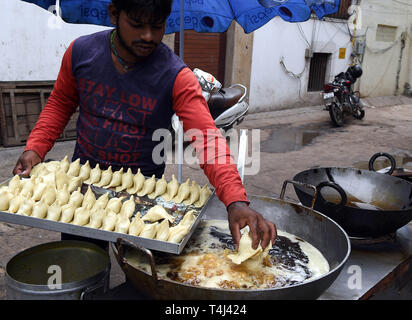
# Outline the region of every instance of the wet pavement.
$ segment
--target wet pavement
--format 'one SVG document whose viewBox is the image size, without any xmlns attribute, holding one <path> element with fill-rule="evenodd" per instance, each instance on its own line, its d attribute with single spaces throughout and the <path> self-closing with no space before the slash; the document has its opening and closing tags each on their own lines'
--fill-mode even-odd
<svg viewBox="0 0 412 320">
<path fill-rule="evenodd" d="M 254 175 L 245 175 L 244 182 L 248 194 L 271 196 L 277 197 L 285 180 L 292 179 L 295 174 L 314 166 L 353 167 L 366 168 L 370 157 L 377 152 L 387 152 L 395 157 L 398 167 L 412 168 L 412 99 L 408 99 L 407 104 L 378 106 L 370 105 L 366 109 L 366 116 L 362 121 L 348 117 L 345 126 L 338 128 L 333 127 L 328 114 L 321 106 L 285 110 L 281 111 L 249 115 L 237 129 L 249 129 L 249 150 L 246 167 Z M 60 239 L 60 233 L 0 222 L 0 299 L 6 299 L 4 276 L 6 264 L 16 254 L 35 245 Z M 0 148 L 0 181 L 9 179 L 16 160 L 23 150 L 24 147 Z M 61 159 L 66 155 L 71 157 L 75 141 L 57 143 L 46 157 L 52 159 Z M 190 177 L 202 185 L 208 182 L 202 171 L 197 164 L 183 165 L 183 179 Z M 111 288 L 124 282 L 125 278 L 112 254 Z M 177 172 L 177 164 L 168 164 L 165 174 L 167 180 Z M 389 165 L 387 161 L 378 158 L 376 165 L 377 170 Z M 297 199 L 292 187 L 288 187 L 286 195 L 293 199 Z M 252 140 L 252 129 L 259 129 L 259 139 Z"/>
<path fill-rule="evenodd" d="M 305 146 L 311 145 L 317 137 L 323 134 L 327 134 L 327 128 L 322 130 L 313 127 L 313 125 L 303 126 L 296 128 L 290 128 L 286 125 L 275 125 L 267 127 L 261 129 L 266 131 L 269 130 L 270 132 L 269 136 L 265 140 L 261 142 L 261 151 L 268 153 L 281 153 L 285 152 L 296 151 L 300 149 Z"/>
</svg>

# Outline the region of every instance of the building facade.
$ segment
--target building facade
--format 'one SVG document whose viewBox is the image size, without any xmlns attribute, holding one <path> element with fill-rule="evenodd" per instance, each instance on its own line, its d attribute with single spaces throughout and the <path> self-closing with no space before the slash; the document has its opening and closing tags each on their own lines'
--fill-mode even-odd
<svg viewBox="0 0 412 320">
<path fill-rule="evenodd" d="M 411 47 L 412 31 L 412 0 L 341 0 L 341 8 L 337 14 L 318 21 L 315 15 L 308 21 L 300 23 L 287 23 L 278 16 L 259 29 L 250 34 L 245 34 L 242 28 L 234 21 L 224 35 L 187 33 L 185 45 L 185 60 L 191 68 L 199 67 L 213 73 L 222 82 L 227 86 L 234 83 L 242 83 L 249 88 L 250 113 L 311 105 L 317 105 L 322 103 L 320 94 L 323 84 L 333 79 L 335 75 L 344 70 L 352 63 L 359 63 L 365 72 L 356 85 L 363 97 L 370 97 L 402 94 L 412 83 L 412 51 Z M 69 44 L 79 36 L 106 29 L 100 26 L 67 24 L 49 12 L 25 2 L 13 0 L 3 0 L 0 15 L 2 34 L 0 41 L 3 62 L 0 66 L 0 81 L 25 81 L 56 80 L 62 57 Z M 166 35 L 163 41 L 178 53 L 178 35 Z"/>
<path fill-rule="evenodd" d="M 388 0 L 384 1 L 368 0 L 363 0 L 359 2 L 359 15 L 361 19 L 358 24 L 358 28 L 354 33 L 356 47 L 360 48 L 357 53 L 356 59 L 362 66 L 364 73 L 358 84 L 358 88 L 364 97 L 369 97 L 399 95 L 405 91 L 405 87 L 411 84 L 412 70 L 412 0 Z"/>
<path fill-rule="evenodd" d="M 13 0 L 1 0 L 0 25 L 1 30 L 0 43 L 1 60 L 0 69 L 0 81 L 44 81 L 56 80 L 63 55 L 65 51 L 73 40 L 82 35 L 88 34 L 106 29 L 105 27 L 90 25 L 80 25 L 68 24 L 64 22 L 51 13 L 43 9 L 32 4 L 21 1 Z"/>
</svg>

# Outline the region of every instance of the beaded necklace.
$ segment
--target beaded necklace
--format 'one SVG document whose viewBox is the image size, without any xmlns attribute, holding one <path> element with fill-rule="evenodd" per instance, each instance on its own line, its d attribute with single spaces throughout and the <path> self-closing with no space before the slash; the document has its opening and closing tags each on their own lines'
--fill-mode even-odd
<svg viewBox="0 0 412 320">
<path fill-rule="evenodd" d="M 116 28 L 111 34 L 110 42 L 111 44 L 111 48 L 114 54 L 122 66 L 124 70 L 124 71 L 128 71 L 132 68 L 133 68 L 135 64 L 127 63 L 121 58 L 116 49 L 114 43 L 114 36 L 116 32 Z"/>
</svg>

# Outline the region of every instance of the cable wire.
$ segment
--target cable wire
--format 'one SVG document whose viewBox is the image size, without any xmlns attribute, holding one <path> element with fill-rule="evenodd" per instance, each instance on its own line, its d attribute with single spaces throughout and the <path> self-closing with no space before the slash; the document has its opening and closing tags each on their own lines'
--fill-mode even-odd
<svg viewBox="0 0 412 320">
<path fill-rule="evenodd" d="M 306 44 L 308 48 L 311 48 L 311 46 L 305 35 L 301 26 L 300 23 L 298 23 L 296 24 L 303 38 L 303 39 Z"/>
<path fill-rule="evenodd" d="M 296 74 L 293 72 L 287 69 L 287 68 L 284 61 L 284 57 L 282 55 L 279 62 L 281 66 L 285 73 L 286 73 L 293 78 L 299 80 L 299 97 L 303 102 L 307 102 L 306 101 L 301 95 L 302 79 L 301 79 L 306 70 L 306 62 L 303 69 L 301 73 Z"/>
<path fill-rule="evenodd" d="M 382 49 L 374 49 L 369 46 L 370 45 L 365 44 L 367 50 L 372 53 L 375 54 L 381 54 L 385 53 L 394 47 L 399 43 L 400 39 L 400 38 L 396 40 L 391 44 L 391 45 L 386 48 Z"/>
</svg>

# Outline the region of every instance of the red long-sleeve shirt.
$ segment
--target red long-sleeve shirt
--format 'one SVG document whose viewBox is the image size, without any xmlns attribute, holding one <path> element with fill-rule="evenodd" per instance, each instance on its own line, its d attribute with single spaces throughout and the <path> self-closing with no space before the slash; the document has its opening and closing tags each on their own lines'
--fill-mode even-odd
<svg viewBox="0 0 412 320">
<path fill-rule="evenodd" d="M 227 206 L 231 203 L 237 201 L 248 202 L 247 196 L 236 167 L 231 156 L 225 139 L 216 127 L 208 109 L 207 103 L 203 97 L 200 86 L 193 73 L 189 68 L 185 67 L 178 72 L 172 87 L 171 98 L 173 110 L 183 123 L 183 128 L 186 134 L 195 131 L 193 145 L 197 153 L 201 167 L 216 191 L 218 198 Z M 101 114 L 90 112 L 84 106 L 93 99 L 93 95 L 84 95 L 86 91 L 92 92 L 92 87 L 86 88 L 80 72 L 85 65 L 99 64 L 106 56 L 96 60 L 83 58 L 79 52 L 73 53 L 77 40 L 69 46 L 64 55 L 56 83 L 46 105 L 42 111 L 35 126 L 28 139 L 25 150 L 33 150 L 43 159 L 64 129 L 72 115 L 80 104 L 80 114 L 85 113 L 84 119 L 88 120 L 86 127 L 98 126 L 98 118 Z M 77 143 L 87 146 L 94 143 L 87 135 L 83 136 L 78 130 L 78 136 Z M 106 98 L 113 99 L 116 88 L 111 88 L 106 85 L 105 89 Z M 99 77 L 87 79 L 86 83 L 94 82 L 94 96 L 97 97 L 97 92 Z M 109 69 L 109 73 L 114 71 L 113 65 L 104 67 Z M 121 93 L 121 99 L 124 99 L 127 88 Z M 135 100 L 129 99 L 130 105 Z M 95 106 L 100 109 L 103 106 Z M 153 118 L 150 123 L 157 119 Z M 214 150 L 210 151 L 211 145 Z M 130 154 L 126 151 L 124 155 Z M 170 122 L 170 117 L 166 120 Z"/>
</svg>

